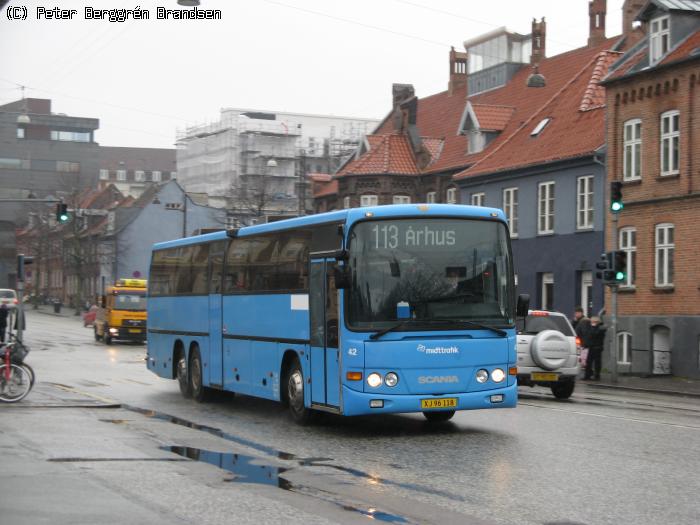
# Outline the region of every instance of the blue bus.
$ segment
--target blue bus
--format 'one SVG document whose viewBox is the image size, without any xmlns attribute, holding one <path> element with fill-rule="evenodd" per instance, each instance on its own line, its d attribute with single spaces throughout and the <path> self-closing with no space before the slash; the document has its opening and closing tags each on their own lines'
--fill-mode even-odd
<svg viewBox="0 0 700 525">
<path fill-rule="evenodd" d="M 182 394 L 203 402 L 215 389 L 280 401 L 288 405 L 294 420 L 307 423 L 319 410 L 344 415 L 422 412 L 429 421 L 446 421 L 458 410 L 514 407 L 517 400 L 514 278 L 508 227 L 502 211 L 496 209 L 458 205 L 410 204 L 347 209 L 154 244 L 151 261 L 148 291 L 148 368 L 161 377 L 177 380 Z M 518 316 L 527 311 L 527 296 L 517 299 Z"/>
</svg>

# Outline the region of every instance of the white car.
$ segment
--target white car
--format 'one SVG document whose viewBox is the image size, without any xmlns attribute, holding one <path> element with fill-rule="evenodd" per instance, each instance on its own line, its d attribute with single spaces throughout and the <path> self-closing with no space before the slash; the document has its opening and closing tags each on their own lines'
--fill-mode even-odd
<svg viewBox="0 0 700 525">
<path fill-rule="evenodd" d="M 18 299 L 15 290 L 11 289 L 0 289 L 0 305 L 5 305 L 9 309 L 13 309 L 17 308 L 18 304 Z"/>
<path fill-rule="evenodd" d="M 572 395 L 579 372 L 578 353 L 578 342 L 575 332 L 566 316 L 558 312 L 530 310 L 526 318 L 517 320 L 517 352 L 518 384 L 525 386 L 540 385 L 550 387 L 554 396 L 560 399 L 567 399 Z"/>
</svg>

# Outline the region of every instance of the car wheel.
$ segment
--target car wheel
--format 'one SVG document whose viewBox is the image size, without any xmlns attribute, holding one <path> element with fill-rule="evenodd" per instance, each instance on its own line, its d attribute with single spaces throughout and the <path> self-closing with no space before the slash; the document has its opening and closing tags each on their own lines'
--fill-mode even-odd
<svg viewBox="0 0 700 525">
<path fill-rule="evenodd" d="M 445 422 L 451 419 L 455 414 L 454 409 L 449 411 L 422 412 L 424 416 L 428 422 L 434 423 L 441 422 Z"/>
<path fill-rule="evenodd" d="M 554 396 L 559 399 L 568 399 L 572 394 L 574 390 L 575 386 L 575 381 L 571 380 L 572 381 L 564 381 L 555 383 L 551 385 L 551 389 Z"/>
<path fill-rule="evenodd" d="M 193 348 L 191 351 L 189 380 L 190 380 L 190 388 L 193 399 L 198 402 L 204 402 L 208 400 L 210 396 L 210 389 L 203 385 L 203 368 L 200 354 L 198 348 Z"/>
<path fill-rule="evenodd" d="M 302 425 L 308 424 L 314 419 L 316 412 L 304 406 L 304 378 L 302 369 L 298 359 L 295 359 L 291 365 L 286 376 L 287 396 L 290 412 L 295 422 Z"/>
</svg>

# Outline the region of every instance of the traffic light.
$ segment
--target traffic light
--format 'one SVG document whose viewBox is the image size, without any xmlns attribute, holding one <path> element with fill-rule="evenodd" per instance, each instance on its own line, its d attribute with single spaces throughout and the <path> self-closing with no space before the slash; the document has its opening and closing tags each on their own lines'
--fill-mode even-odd
<svg viewBox="0 0 700 525">
<path fill-rule="evenodd" d="M 623 251 L 617 251 L 613 253 L 613 265 L 614 281 L 619 284 L 619 283 L 623 283 L 626 281 L 627 273 L 627 252 Z"/>
<path fill-rule="evenodd" d="M 618 213 L 624 208 L 624 204 L 622 200 L 622 182 L 618 181 L 612 181 L 610 184 L 610 210 L 614 213 Z"/>
<path fill-rule="evenodd" d="M 613 264 L 613 256 L 614 252 L 607 252 L 601 255 L 601 261 L 596 263 L 596 268 L 601 271 L 596 272 L 596 277 L 603 280 L 606 285 L 614 279 Z"/>
<path fill-rule="evenodd" d="M 26 277 L 25 270 L 25 266 L 32 264 L 34 260 L 34 256 L 26 256 L 23 254 L 17 254 L 17 281 L 24 282 Z"/>
<path fill-rule="evenodd" d="M 70 220 L 70 216 L 68 212 L 68 208 L 66 204 L 61 202 L 61 203 L 56 204 L 56 219 L 59 224 L 64 224 Z"/>
</svg>

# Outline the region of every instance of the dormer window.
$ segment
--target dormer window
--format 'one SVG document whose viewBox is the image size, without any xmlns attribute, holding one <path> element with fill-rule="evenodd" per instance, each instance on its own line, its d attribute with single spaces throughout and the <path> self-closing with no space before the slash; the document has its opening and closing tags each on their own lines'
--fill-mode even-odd
<svg viewBox="0 0 700 525">
<path fill-rule="evenodd" d="M 664 16 L 658 18 L 652 19 L 650 23 L 650 49 L 651 63 L 654 64 L 663 58 L 670 48 L 670 16 Z"/>
</svg>

